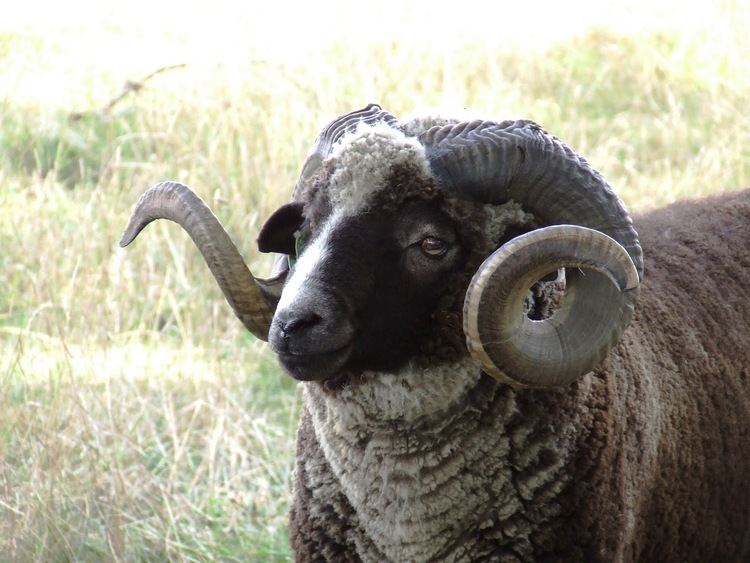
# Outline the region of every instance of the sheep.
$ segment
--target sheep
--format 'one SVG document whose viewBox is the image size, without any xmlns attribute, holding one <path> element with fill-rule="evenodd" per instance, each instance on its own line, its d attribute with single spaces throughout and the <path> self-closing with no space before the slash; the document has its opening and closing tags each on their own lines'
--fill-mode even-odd
<svg viewBox="0 0 750 563">
<path fill-rule="evenodd" d="M 205 204 L 186 186 L 172 182 L 155 185 L 139 201 L 120 244 L 128 245 L 148 222 L 161 217 L 180 222 L 197 244 L 235 313 L 251 332 L 269 342 L 285 371 L 301 382 L 303 399 L 290 516 L 290 541 L 297 561 L 743 561 L 750 559 L 750 455 L 750 251 L 750 191 L 683 202 L 632 219 L 608 183 L 584 159 L 532 121 L 474 122 L 427 118 L 401 122 L 374 104 L 335 119 L 322 131 L 304 165 L 290 203 L 275 211 L 258 234 L 259 250 L 280 254 L 272 278 L 253 278 L 226 232 Z"/>
</svg>

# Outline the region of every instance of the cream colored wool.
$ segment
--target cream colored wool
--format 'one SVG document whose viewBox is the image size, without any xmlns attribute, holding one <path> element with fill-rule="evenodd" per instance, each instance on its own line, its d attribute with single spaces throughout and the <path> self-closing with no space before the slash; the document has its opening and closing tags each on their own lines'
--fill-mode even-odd
<svg viewBox="0 0 750 563">
<path fill-rule="evenodd" d="M 383 123 L 372 126 L 361 124 L 355 132 L 345 136 L 334 148 L 330 157 L 336 164 L 335 170 L 330 180 L 328 192 L 332 208 L 342 215 L 352 215 L 361 211 L 370 205 L 372 196 L 378 191 L 386 189 L 391 167 L 408 163 L 416 164 L 421 175 L 425 180 L 431 177 L 423 146 L 415 139 Z"/>
</svg>

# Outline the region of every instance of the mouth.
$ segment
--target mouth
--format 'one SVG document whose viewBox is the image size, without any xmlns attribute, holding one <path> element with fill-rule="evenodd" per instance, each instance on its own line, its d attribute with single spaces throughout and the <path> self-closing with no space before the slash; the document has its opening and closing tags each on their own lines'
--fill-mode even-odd
<svg viewBox="0 0 750 563">
<path fill-rule="evenodd" d="M 351 354 L 352 345 L 351 341 L 340 348 L 330 351 L 318 353 L 303 353 L 277 352 L 282 367 L 295 379 L 299 381 L 324 381 L 338 376 Z"/>
</svg>

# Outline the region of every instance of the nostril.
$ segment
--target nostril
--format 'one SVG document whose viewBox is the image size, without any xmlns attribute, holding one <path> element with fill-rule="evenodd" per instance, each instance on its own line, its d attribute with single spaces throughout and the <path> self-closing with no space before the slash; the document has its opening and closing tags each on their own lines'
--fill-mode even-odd
<svg viewBox="0 0 750 563">
<path fill-rule="evenodd" d="M 292 318 L 282 323 L 280 327 L 283 334 L 287 336 L 295 332 L 309 328 L 317 324 L 321 321 L 321 317 L 315 313 L 308 313 L 308 314 Z"/>
</svg>

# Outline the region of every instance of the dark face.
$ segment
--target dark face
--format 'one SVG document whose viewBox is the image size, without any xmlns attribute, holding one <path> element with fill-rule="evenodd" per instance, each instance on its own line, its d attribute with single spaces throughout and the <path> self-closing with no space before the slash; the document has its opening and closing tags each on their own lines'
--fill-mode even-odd
<svg viewBox="0 0 750 563">
<path fill-rule="evenodd" d="M 431 321 L 440 307 L 440 300 L 452 282 L 461 275 L 465 254 L 453 223 L 441 209 L 437 200 L 408 203 L 396 212 L 371 212 L 343 218 L 331 218 L 315 232 L 302 232 L 305 247 L 287 282 L 270 329 L 269 342 L 286 370 L 298 380 L 325 380 L 364 370 L 393 371 L 421 353 L 425 339 L 431 332 Z M 271 217 L 261 233 L 259 243 L 262 249 L 291 251 L 295 244 L 290 238 L 303 220 L 301 206 L 285 207 Z"/>
</svg>

